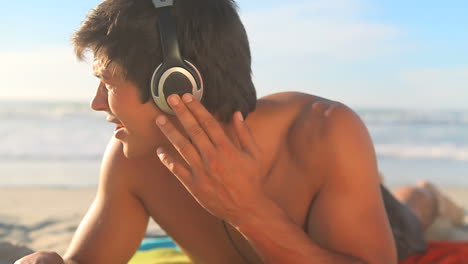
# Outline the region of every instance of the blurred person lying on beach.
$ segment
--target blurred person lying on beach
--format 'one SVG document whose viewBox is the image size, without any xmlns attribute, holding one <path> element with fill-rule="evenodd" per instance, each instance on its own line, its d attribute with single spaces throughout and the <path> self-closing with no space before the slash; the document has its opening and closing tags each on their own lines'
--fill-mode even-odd
<svg viewBox="0 0 468 264">
<path fill-rule="evenodd" d="M 24 257 L 17 264 L 46 263 L 103 264 L 126 263 L 137 250 L 145 234 L 149 217 L 156 221 L 194 263 L 343 263 L 394 263 L 426 249 L 422 231 L 439 213 L 437 195 L 427 184 L 396 193 L 396 199 L 380 184 L 375 153 L 368 131 L 358 116 L 344 104 L 316 96 L 294 92 L 277 93 L 258 99 L 251 77 L 251 60 L 248 39 L 232 0 L 207 0 L 175 1 L 172 12 L 177 25 L 177 36 L 182 56 L 199 68 L 204 81 L 204 93 L 201 103 L 190 94 L 170 95 L 168 101 L 175 115 L 166 114 L 154 103 L 150 88 L 153 71 L 164 61 L 157 21 L 158 12 L 150 0 L 106 0 L 91 11 L 73 38 L 78 57 L 82 58 L 88 49 L 94 54 L 94 71 L 100 82 L 91 106 L 94 110 L 108 113 L 107 121 L 116 123 L 116 129 L 104 156 L 97 195 L 87 214 L 82 221 L 64 258 L 52 252 L 40 252 Z"/>
</svg>

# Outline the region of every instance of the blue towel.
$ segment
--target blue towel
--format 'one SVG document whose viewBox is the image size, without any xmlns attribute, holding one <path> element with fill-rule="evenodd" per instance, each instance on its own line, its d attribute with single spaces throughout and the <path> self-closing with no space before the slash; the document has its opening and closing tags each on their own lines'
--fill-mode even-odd
<svg viewBox="0 0 468 264">
<path fill-rule="evenodd" d="M 166 248 L 172 248 L 177 250 L 181 250 L 180 249 L 174 242 L 170 237 L 160 237 L 156 238 L 144 239 L 138 251 L 146 251 L 155 249 Z"/>
<path fill-rule="evenodd" d="M 128 263 L 129 264 L 190 264 L 191 262 L 189 258 L 183 254 L 174 242 L 170 237 L 158 237 L 160 238 L 145 239 L 142 243 L 139 249 L 136 253 Z"/>
</svg>

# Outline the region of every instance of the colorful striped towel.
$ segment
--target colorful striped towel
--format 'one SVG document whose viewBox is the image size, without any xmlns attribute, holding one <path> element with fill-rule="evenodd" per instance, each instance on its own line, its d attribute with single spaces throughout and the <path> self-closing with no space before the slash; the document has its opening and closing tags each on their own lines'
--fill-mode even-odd
<svg viewBox="0 0 468 264">
<path fill-rule="evenodd" d="M 132 258 L 127 264 L 189 264 L 191 263 L 188 257 L 184 255 L 170 237 L 159 237 L 161 238 L 148 239 L 144 240 L 136 254 Z"/>
<path fill-rule="evenodd" d="M 188 257 L 183 254 L 170 237 L 162 237 L 153 239 L 145 240 L 140 247 L 139 251 L 134 256 L 128 264 L 187 264 L 191 263 Z M 456 241 L 432 241 L 428 243 L 428 250 L 424 253 L 412 256 L 406 260 L 399 263 L 400 264 L 468 264 L 468 242 Z"/>
<path fill-rule="evenodd" d="M 468 264 L 468 242 L 456 241 L 430 241 L 428 244 L 428 248 L 426 252 L 422 254 L 415 255 L 398 264 Z"/>
</svg>

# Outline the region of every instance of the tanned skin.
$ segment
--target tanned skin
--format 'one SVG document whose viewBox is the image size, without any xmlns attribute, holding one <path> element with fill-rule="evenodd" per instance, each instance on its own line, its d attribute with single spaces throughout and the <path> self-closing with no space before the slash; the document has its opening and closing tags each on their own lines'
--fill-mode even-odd
<svg viewBox="0 0 468 264">
<path fill-rule="evenodd" d="M 145 233 L 149 217 L 153 218 L 174 240 L 193 263 L 232 264 L 244 263 L 243 259 L 234 248 L 225 232 L 221 218 L 226 221 L 235 244 L 250 263 L 344 263 L 393 264 L 397 262 L 395 247 L 380 191 L 376 157 L 370 137 L 363 123 L 353 111 L 341 103 L 306 94 L 291 92 L 269 95 L 258 100 L 257 109 L 244 121 L 239 120 L 239 113 L 234 114 L 231 124 L 219 124 L 196 100 L 185 104 L 177 95 L 176 117 L 167 117 L 151 102 L 138 106 L 136 86 L 99 74 L 101 82 L 92 105 L 93 109 L 107 112 L 112 117 L 118 117 L 126 126 L 127 132 L 119 132 L 109 142 L 102 164 L 99 187 L 94 201 L 79 227 L 63 260 L 58 255 L 48 252 L 39 252 L 19 260 L 17 264 L 46 263 L 102 264 L 126 263 L 137 250 Z M 146 155 L 138 158 L 137 141 L 131 141 L 131 121 L 138 118 L 145 119 L 146 130 L 156 135 L 159 141 Z M 154 120 L 162 117 L 166 122 L 165 126 L 158 126 Z M 160 146 L 164 153 L 159 156 L 155 153 Z M 194 120 L 206 126 L 195 126 Z"/>
</svg>

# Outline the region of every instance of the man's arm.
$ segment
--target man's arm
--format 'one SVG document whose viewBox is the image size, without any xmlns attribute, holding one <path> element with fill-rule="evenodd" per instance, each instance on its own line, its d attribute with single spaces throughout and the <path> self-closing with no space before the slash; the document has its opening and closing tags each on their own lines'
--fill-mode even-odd
<svg viewBox="0 0 468 264">
<path fill-rule="evenodd" d="M 133 184 L 132 178 L 139 172 L 133 161 L 128 160 L 123 156 L 121 143 L 113 138 L 108 146 L 102 163 L 99 187 L 95 200 L 77 230 L 64 258 L 66 264 L 121 263 L 127 262 L 138 248 L 145 233 L 148 221 L 148 214 L 141 203 L 132 192 Z"/>
<path fill-rule="evenodd" d="M 15 262 L 15 264 L 81 264 L 126 263 L 137 249 L 146 230 L 148 220 L 148 216 L 143 206 L 133 193 L 134 185 L 132 180 L 142 166 L 141 161 L 130 161 L 123 156 L 121 144 L 113 138 L 109 144 L 104 157 L 101 169 L 100 181 L 96 198 L 81 223 L 64 258 L 53 252 L 38 252 L 27 256 Z"/>
<path fill-rule="evenodd" d="M 284 211 L 273 203 L 266 201 L 262 204 L 264 209 L 245 213 L 245 217 L 238 226 L 239 231 L 249 240 L 251 244 L 267 263 L 317 263 L 324 264 L 379 263 L 396 263 L 396 251 L 390 228 L 381 197 L 375 155 L 371 140 L 363 123 L 353 112 L 344 106 L 340 106 L 328 115 L 325 126 L 323 143 L 329 146 L 328 151 L 320 154 L 328 156 L 328 161 L 324 164 L 326 172 L 325 179 L 311 208 L 308 225 L 309 235 L 304 232 L 301 227 L 288 218 Z M 301 153 L 305 159 L 304 164 L 310 164 L 314 156 L 310 156 L 310 149 L 317 147 L 304 144 L 304 149 Z M 314 171 L 311 171 L 310 180 L 314 180 Z"/>
</svg>

